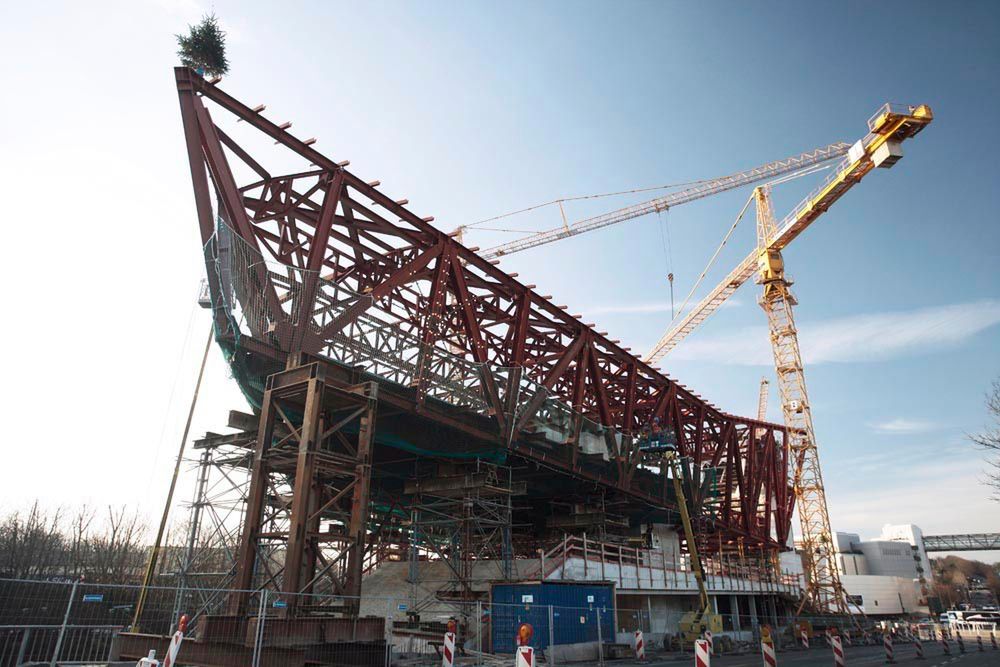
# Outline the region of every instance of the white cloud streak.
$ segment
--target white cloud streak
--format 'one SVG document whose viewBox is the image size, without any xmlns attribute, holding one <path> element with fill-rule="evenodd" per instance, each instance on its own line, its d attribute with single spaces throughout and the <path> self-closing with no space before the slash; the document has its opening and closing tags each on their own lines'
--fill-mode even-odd
<svg viewBox="0 0 1000 667">
<path fill-rule="evenodd" d="M 924 308 L 911 311 L 858 315 L 799 325 L 799 337 L 805 363 L 809 364 L 882 361 L 901 356 L 957 345 L 977 334 L 1000 323 L 1000 300 L 990 300 Z M 769 365 L 773 363 L 766 327 L 746 327 L 738 333 L 703 339 L 693 338 L 685 341 L 670 355 L 675 360 L 747 365 Z"/>
<path fill-rule="evenodd" d="M 877 433 L 889 435 L 910 435 L 924 433 L 937 429 L 938 425 L 930 421 L 910 419 L 899 417 L 888 420 L 882 422 L 878 422 L 870 425 L 873 431 Z"/>
<path fill-rule="evenodd" d="M 635 314 L 669 312 L 671 311 L 671 304 L 668 302 L 648 302 L 650 303 L 628 304 L 615 304 L 601 305 L 584 309 L 583 311 L 589 315 L 612 314 Z M 731 308 L 740 306 L 742 304 L 736 299 L 729 299 L 721 306 L 724 308 Z"/>
</svg>

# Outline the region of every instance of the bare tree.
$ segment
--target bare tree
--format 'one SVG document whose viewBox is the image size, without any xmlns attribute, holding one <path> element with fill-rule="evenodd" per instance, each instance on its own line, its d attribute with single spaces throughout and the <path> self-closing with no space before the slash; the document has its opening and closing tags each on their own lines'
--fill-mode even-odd
<svg viewBox="0 0 1000 667">
<path fill-rule="evenodd" d="M 985 405 L 993 423 L 985 428 L 982 432 L 969 436 L 972 441 L 981 449 L 987 452 L 987 478 L 985 482 L 992 490 L 992 499 L 1000 503 L 1000 379 L 993 381 L 991 392 L 987 394 Z"/>
<path fill-rule="evenodd" d="M 136 512 L 128 513 L 125 507 L 115 509 L 109 506 L 107 510 L 107 520 L 102 533 L 90 538 L 91 561 L 87 576 L 88 580 L 96 582 L 130 582 L 141 576 L 145 550 L 142 540 L 147 528 Z"/>
<path fill-rule="evenodd" d="M 60 568 L 64 550 L 64 539 L 60 529 L 61 515 L 58 510 L 51 513 L 41 508 L 36 501 L 27 512 L 17 511 L 7 515 L 0 524 L 0 571 L 6 576 L 16 578 L 31 578 L 47 575 Z"/>
</svg>

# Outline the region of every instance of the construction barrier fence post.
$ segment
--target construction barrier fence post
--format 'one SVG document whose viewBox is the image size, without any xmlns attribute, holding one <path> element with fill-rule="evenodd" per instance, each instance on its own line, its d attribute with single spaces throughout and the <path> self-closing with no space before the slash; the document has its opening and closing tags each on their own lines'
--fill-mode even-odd
<svg viewBox="0 0 1000 667">
<path fill-rule="evenodd" d="M 830 643 L 833 653 L 835 667 L 845 667 L 845 660 L 843 647 L 841 638 L 839 636 L 831 634 L 829 637 Z"/>
<path fill-rule="evenodd" d="M 892 636 L 890 632 L 885 632 L 883 636 L 883 641 L 885 653 L 885 663 L 895 663 L 894 657 Z"/>
<path fill-rule="evenodd" d="M 595 610 L 597 621 L 598 649 L 598 665 L 603 667 L 604 663 L 603 654 L 604 653 L 601 620 L 602 615 L 601 610 L 598 606 Z"/>
<path fill-rule="evenodd" d="M 707 642 L 710 655 L 714 655 L 714 642 L 712 632 L 708 630 L 704 631 L 704 638 Z"/>
<path fill-rule="evenodd" d="M 546 656 L 547 664 L 551 666 L 555 666 L 554 653 L 554 613 L 553 606 L 549 604 L 548 609 L 549 647 Z"/>
<path fill-rule="evenodd" d="M 63 619 L 52 656 L 50 667 L 56 667 L 62 647 L 67 626 L 79 583 L 79 578 L 73 582 Z"/>
<path fill-rule="evenodd" d="M 944 655 L 951 655 L 950 643 L 946 634 L 942 629 L 941 637 L 941 641 Z"/>
<path fill-rule="evenodd" d="M 637 629 L 634 634 L 634 643 L 635 655 L 637 660 L 645 660 L 645 649 L 642 629 Z"/>
<path fill-rule="evenodd" d="M 916 653 L 916 659 L 924 659 L 924 653 L 922 643 L 919 637 L 914 637 L 914 646 Z"/>
<path fill-rule="evenodd" d="M 956 630 L 955 637 L 959 647 L 960 653 L 964 654 L 966 651 L 964 641 L 960 632 Z"/>
<path fill-rule="evenodd" d="M 977 646 L 979 651 L 984 651 L 984 647 L 981 634 L 980 635 L 977 630 Z"/>
<path fill-rule="evenodd" d="M 998 650 L 998 645 L 995 633 L 994 631 L 991 631 L 991 636 L 990 634 L 992 649 L 994 650 Z"/>
<path fill-rule="evenodd" d="M 517 649 L 515 667 L 535 667 L 534 656 L 534 649 L 529 646 L 519 646 Z"/>
<path fill-rule="evenodd" d="M 710 667 L 710 654 L 708 641 L 703 639 L 695 640 L 695 667 Z"/>
<path fill-rule="evenodd" d="M 805 650 L 809 648 L 809 638 L 807 630 L 803 625 L 800 630 L 800 637 L 802 646 Z"/>
</svg>

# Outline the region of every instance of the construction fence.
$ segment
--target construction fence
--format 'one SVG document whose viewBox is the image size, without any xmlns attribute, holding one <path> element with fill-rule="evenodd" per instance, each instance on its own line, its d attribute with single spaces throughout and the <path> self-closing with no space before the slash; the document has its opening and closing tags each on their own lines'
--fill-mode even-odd
<svg viewBox="0 0 1000 667">
<path fill-rule="evenodd" d="M 647 654 L 692 650 L 678 636 L 683 611 L 652 615 L 648 610 L 615 608 L 614 597 L 579 606 L 535 605 L 528 595 L 519 604 L 428 599 L 415 603 L 409 598 L 355 598 L 325 595 L 291 595 L 270 591 L 238 591 L 187 586 L 149 588 L 138 623 L 132 623 L 140 590 L 138 586 L 88 583 L 84 581 L 41 581 L 0 579 L 0 667 L 21 667 L 31 665 L 134 665 L 151 651 L 162 660 L 182 615 L 189 618 L 176 664 L 206 667 L 297 667 L 306 665 L 441 666 L 445 651 L 454 651 L 454 665 L 512 665 L 519 627 L 525 622 L 534 629 L 530 641 L 543 665 L 577 662 L 602 664 L 605 659 L 634 656 L 636 630 L 643 633 Z M 756 647 L 763 623 L 771 627 L 780 647 L 800 644 L 799 626 L 789 617 L 742 617 L 723 615 L 724 631 L 716 635 L 717 650 L 725 652 Z M 812 622 L 809 641 L 822 645 L 824 624 Z M 841 634 L 853 631 L 859 642 L 862 634 L 845 619 L 838 630 Z"/>
</svg>

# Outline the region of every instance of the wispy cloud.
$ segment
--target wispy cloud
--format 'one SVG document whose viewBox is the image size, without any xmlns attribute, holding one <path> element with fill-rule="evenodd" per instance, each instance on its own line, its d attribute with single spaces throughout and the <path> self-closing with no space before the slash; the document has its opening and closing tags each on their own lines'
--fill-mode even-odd
<svg viewBox="0 0 1000 667">
<path fill-rule="evenodd" d="M 627 304 L 614 304 L 600 305 L 584 309 L 584 312 L 590 315 L 611 314 L 634 314 L 671 312 L 671 304 L 668 302 L 648 302 L 650 303 Z M 729 299 L 721 306 L 725 308 L 730 308 L 737 307 L 741 305 L 740 301 L 736 299 Z"/>
<path fill-rule="evenodd" d="M 900 356 L 956 345 L 987 329 L 1000 323 L 1000 300 L 990 300 L 924 308 L 911 311 L 852 316 L 817 322 L 800 324 L 800 342 L 805 362 L 811 364 L 843 362 L 861 362 L 880 361 Z M 696 335 L 682 343 L 671 355 L 673 359 L 687 361 L 709 361 L 719 363 L 749 365 L 770 365 L 773 361 L 765 327 L 748 327 L 735 334 L 699 339 Z"/>
<path fill-rule="evenodd" d="M 933 422 L 922 420 L 918 420 L 903 418 L 896 418 L 885 421 L 876 423 L 870 425 L 872 429 L 877 433 L 891 435 L 910 435 L 924 433 L 937 429 L 939 425 Z"/>
</svg>

